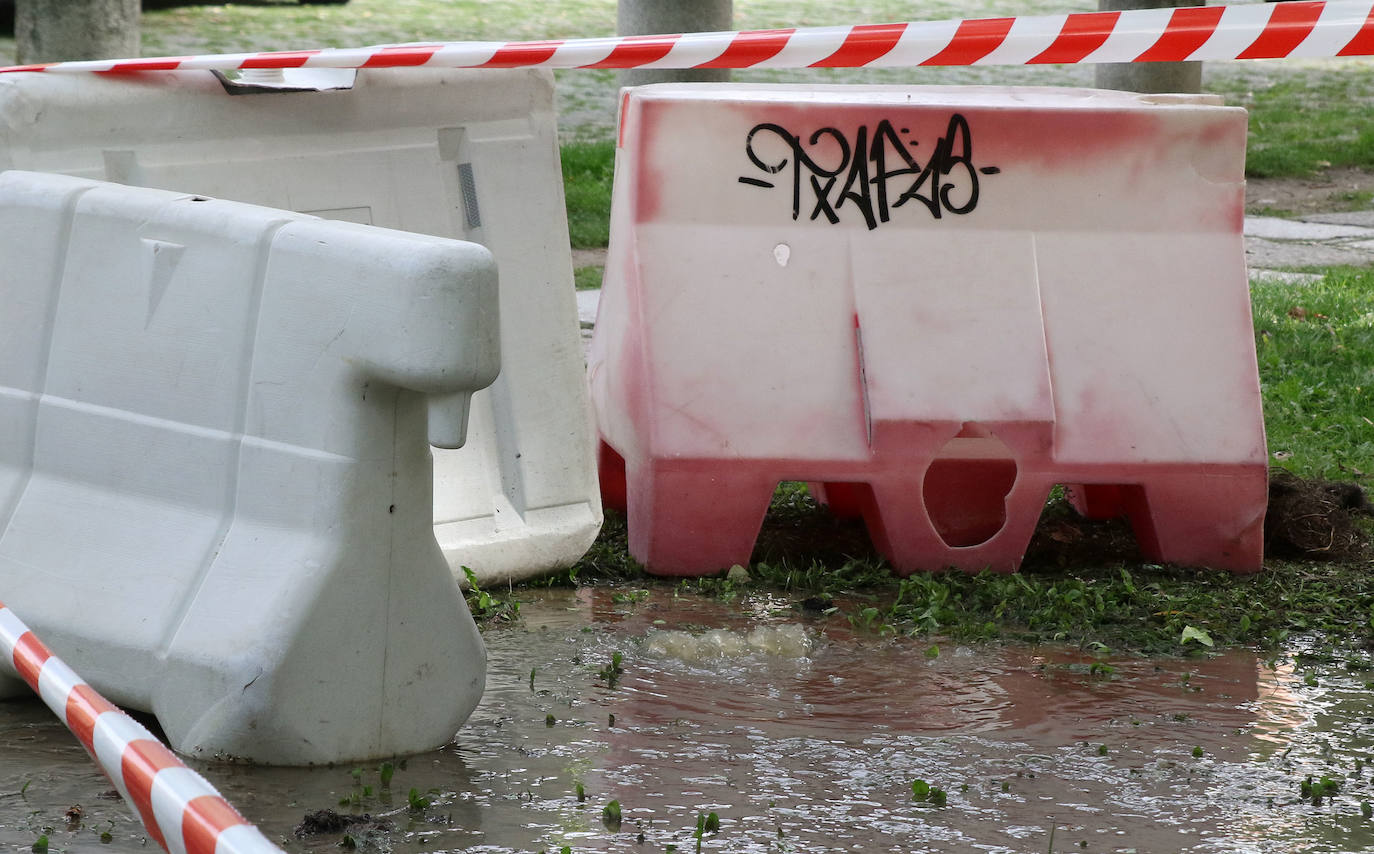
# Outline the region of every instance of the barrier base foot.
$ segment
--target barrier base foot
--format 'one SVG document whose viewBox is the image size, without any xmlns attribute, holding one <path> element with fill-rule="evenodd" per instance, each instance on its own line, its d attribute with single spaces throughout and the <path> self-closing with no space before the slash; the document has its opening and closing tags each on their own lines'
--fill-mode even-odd
<svg viewBox="0 0 1374 854">
<path fill-rule="evenodd" d="M 651 574 L 671 576 L 700 576 L 723 570 L 735 564 L 747 565 L 778 480 L 752 467 L 740 471 L 717 465 L 701 466 L 649 462 L 639 469 L 632 465 L 627 468 L 629 551 Z"/>
</svg>

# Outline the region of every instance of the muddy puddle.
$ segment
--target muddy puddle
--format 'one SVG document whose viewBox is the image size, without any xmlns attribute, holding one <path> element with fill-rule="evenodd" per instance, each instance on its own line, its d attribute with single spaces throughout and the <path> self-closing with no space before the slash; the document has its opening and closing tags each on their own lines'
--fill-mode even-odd
<svg viewBox="0 0 1374 854">
<path fill-rule="evenodd" d="M 890 638 L 854 630 L 840 614 L 807 616 L 764 594 L 725 604 L 665 588 L 648 593 L 602 588 L 524 593 L 519 624 L 486 630 L 491 659 L 485 700 L 451 745 L 398 763 L 384 788 L 377 764 L 307 769 L 197 765 L 243 813 L 288 851 L 338 851 L 341 843 L 373 851 L 550 852 L 750 852 L 1325 852 L 1374 851 L 1374 822 L 1361 814 L 1362 801 L 1374 798 L 1374 712 L 1364 674 L 1335 665 L 1296 669 L 1240 650 L 1200 659 L 1133 660 L 1057 648 L 979 647 Z M 45 832 L 52 851 L 143 852 L 157 850 L 67 732 L 36 702 L 0 703 L 0 849 L 25 852 Z M 293 834 L 305 814 L 328 808 L 345 815 L 366 813 L 382 821 L 302 839 Z M 1320 803 L 1301 794 L 1307 776 L 1333 779 Z M 945 795 L 914 800 L 912 782 L 919 779 Z M 614 799 L 622 808 L 618 830 L 604 820 L 603 808 Z M 698 820 L 716 813 L 720 828 L 696 838 Z"/>
</svg>

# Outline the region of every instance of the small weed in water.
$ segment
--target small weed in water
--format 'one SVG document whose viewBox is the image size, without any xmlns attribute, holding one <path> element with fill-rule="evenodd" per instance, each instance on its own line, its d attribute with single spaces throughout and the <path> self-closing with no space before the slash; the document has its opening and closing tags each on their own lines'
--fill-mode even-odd
<svg viewBox="0 0 1374 854">
<path fill-rule="evenodd" d="M 381 785 L 384 789 L 389 788 L 392 779 L 394 775 L 395 767 L 393 763 L 389 762 L 384 762 L 380 765 L 379 772 L 379 776 Z"/>
<path fill-rule="evenodd" d="M 468 567 L 464 566 L 462 568 L 468 584 L 466 595 L 467 604 L 474 619 L 482 624 L 506 622 L 513 622 L 519 618 L 520 603 L 511 596 L 503 598 L 495 596 L 480 588 L 474 572 Z"/>
<path fill-rule="evenodd" d="M 624 671 L 622 665 L 622 654 L 617 651 L 612 654 L 611 660 L 599 673 L 599 677 L 606 681 L 608 688 L 615 688 Z"/>
<path fill-rule="evenodd" d="M 1374 809 L 1368 801 L 1362 801 L 1360 807 L 1362 818 L 1369 819 L 1374 816 Z"/>
<path fill-rule="evenodd" d="M 612 594 L 612 602 L 618 604 L 637 604 L 648 599 L 650 590 L 639 588 L 622 591 L 618 591 Z"/>
<path fill-rule="evenodd" d="M 576 797 L 579 802 L 584 802 L 586 798 L 584 783 L 578 782 L 575 787 Z"/>
<path fill-rule="evenodd" d="M 914 800 L 929 803 L 934 806 L 944 806 L 947 802 L 947 794 L 943 789 L 930 785 L 926 780 L 918 779 L 910 783 Z"/>
<path fill-rule="evenodd" d="M 422 813 L 430 806 L 430 800 L 419 792 L 417 788 L 413 787 L 409 790 L 407 797 L 407 808 L 411 813 L 418 814 Z"/>
<path fill-rule="evenodd" d="M 1199 746 L 1195 746 L 1192 750 L 1192 756 L 1195 758 L 1202 758 L 1204 755 L 1204 750 Z"/>
<path fill-rule="evenodd" d="M 695 851 L 700 854 L 703 839 L 706 834 L 718 832 L 719 828 L 719 815 L 713 811 L 708 814 L 698 814 L 695 832 L 693 835 L 696 841 Z"/>
<path fill-rule="evenodd" d="M 612 800 L 603 808 L 602 817 L 603 824 L 612 832 L 618 832 L 622 823 L 622 812 L 621 805 L 618 800 Z"/>
<path fill-rule="evenodd" d="M 546 727 L 552 728 L 556 725 L 557 721 L 556 717 L 551 713 L 547 713 L 545 720 Z"/>
<path fill-rule="evenodd" d="M 1339 779 L 1324 775 L 1314 781 L 1313 776 L 1309 774 L 1300 784 L 1300 793 L 1301 799 L 1312 799 L 1314 805 L 1320 805 L 1323 798 L 1331 797 L 1339 793 L 1342 784 Z"/>
</svg>

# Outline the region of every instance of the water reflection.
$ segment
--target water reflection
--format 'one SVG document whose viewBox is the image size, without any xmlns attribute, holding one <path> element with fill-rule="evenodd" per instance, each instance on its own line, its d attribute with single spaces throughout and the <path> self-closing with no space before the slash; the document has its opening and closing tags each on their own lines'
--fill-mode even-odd
<svg viewBox="0 0 1374 854">
<path fill-rule="evenodd" d="M 961 646 L 883 637 L 853 629 L 843 617 L 805 616 L 775 597 L 759 596 L 728 605 L 664 588 L 645 597 L 601 588 L 532 594 L 518 626 L 488 630 L 491 666 L 486 699 L 454 742 L 440 751 L 408 759 L 385 789 L 374 768 L 295 769 L 201 766 L 232 802 L 291 851 L 334 851 L 339 836 L 294 840 L 292 829 L 306 812 L 326 807 L 390 817 L 394 830 L 362 839 L 364 847 L 409 851 L 549 852 L 694 850 L 697 816 L 718 812 L 721 830 L 702 839 L 703 852 L 922 851 L 1045 852 L 1054 826 L 1056 851 L 1374 851 L 1369 822 L 1359 814 L 1374 768 L 1361 765 L 1374 737 L 1364 677 L 1333 667 L 1317 671 L 1268 666 L 1244 650 L 1188 660 L 1105 660 L 1076 650 Z M 26 849 L 47 826 L 55 849 L 145 852 L 146 842 L 121 805 L 99 799 L 108 788 L 69 736 L 35 703 L 0 704 L 0 845 Z M 1341 775 L 1341 793 L 1318 806 L 1299 798 L 1299 783 L 1307 775 Z M 669 632 L 712 633 L 709 655 L 660 642 Z M 944 807 L 913 801 L 910 783 L 919 777 L 949 793 Z M 607 830 L 600 811 L 611 798 L 623 805 L 620 831 Z M 808 645 L 751 643 L 748 636 L 781 638 L 805 630 Z M 69 832 L 62 813 L 75 802 L 84 805 L 85 825 Z M 618 652 L 624 672 L 612 679 L 604 672 Z M 97 827 L 113 829 L 113 842 L 100 845 Z"/>
</svg>

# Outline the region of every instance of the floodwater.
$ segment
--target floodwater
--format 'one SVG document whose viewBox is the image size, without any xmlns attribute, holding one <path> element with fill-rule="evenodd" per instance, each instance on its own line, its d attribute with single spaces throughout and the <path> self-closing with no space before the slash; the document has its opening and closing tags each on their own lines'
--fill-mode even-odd
<svg viewBox="0 0 1374 854">
<path fill-rule="evenodd" d="M 806 616 L 785 601 L 758 593 L 727 604 L 663 586 L 646 593 L 607 588 L 525 592 L 518 624 L 486 630 L 490 659 L 486 698 L 452 744 L 398 764 L 388 787 L 381 787 L 378 766 L 289 769 L 203 764 L 196 765 L 246 816 L 289 851 L 338 852 L 342 832 L 297 839 L 292 831 L 307 812 L 324 809 L 386 817 L 391 829 L 360 826 L 351 835 L 360 850 L 404 852 L 697 852 L 883 852 L 1374 852 L 1374 821 L 1361 815 L 1361 801 L 1374 798 L 1374 715 L 1366 678 L 1339 665 L 1297 670 L 1241 650 L 1197 659 L 1104 659 L 1073 649 L 941 644 L 856 631 L 840 614 Z M 0 849 L 25 852 L 45 832 L 52 851 L 146 852 L 156 849 L 67 731 L 37 702 L 0 703 Z M 1340 792 L 1317 805 L 1299 795 L 1306 776 L 1339 778 Z M 913 779 L 946 791 L 944 806 L 913 800 Z M 618 831 L 603 823 L 603 807 L 614 798 L 623 810 Z M 718 814 L 719 831 L 694 838 L 699 815 Z M 618 652 L 623 672 L 612 681 L 605 672 Z M 410 789 L 429 804 L 409 809 Z"/>
</svg>

